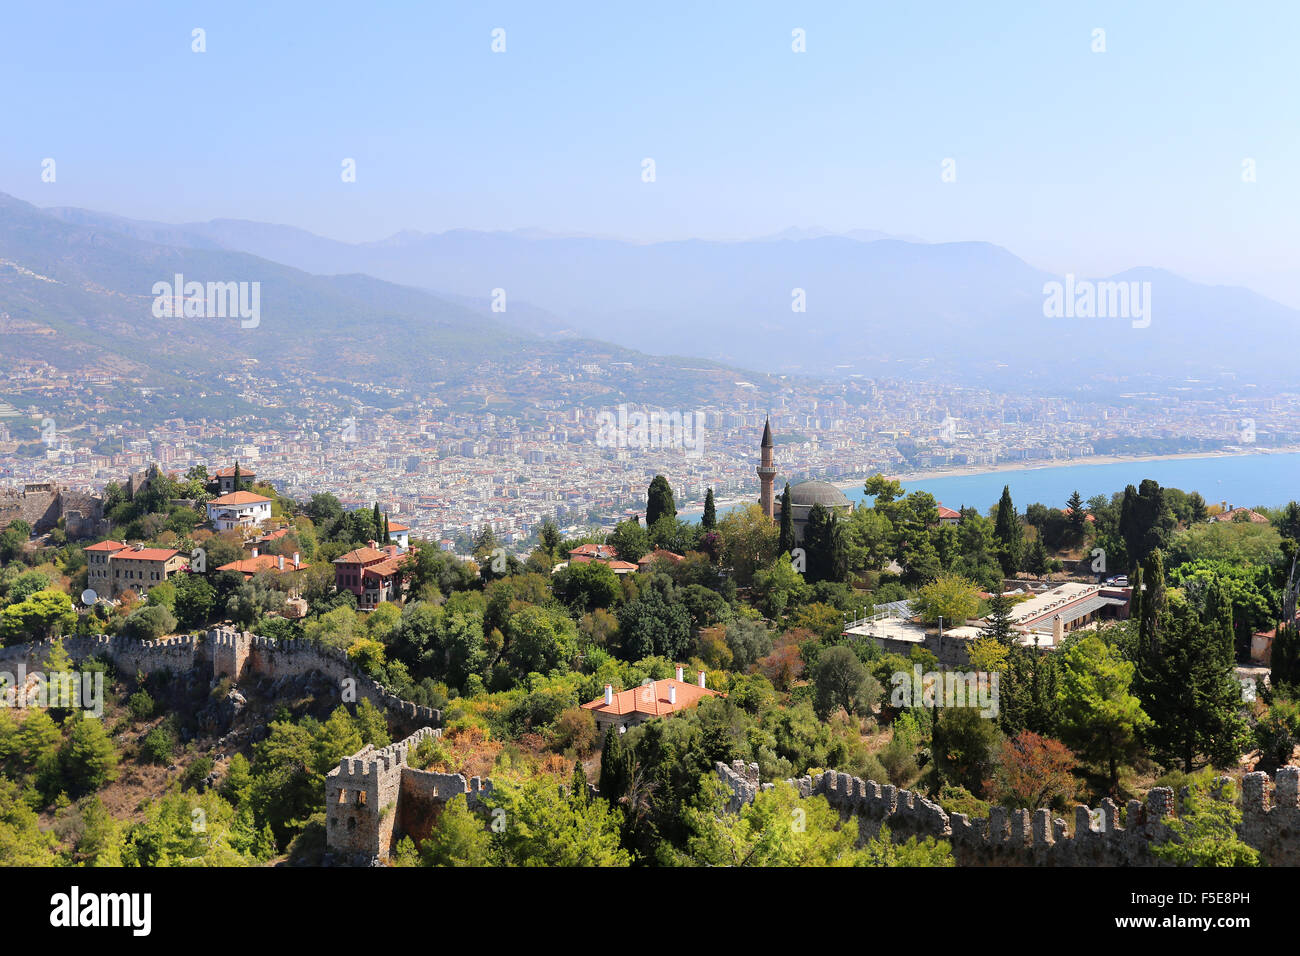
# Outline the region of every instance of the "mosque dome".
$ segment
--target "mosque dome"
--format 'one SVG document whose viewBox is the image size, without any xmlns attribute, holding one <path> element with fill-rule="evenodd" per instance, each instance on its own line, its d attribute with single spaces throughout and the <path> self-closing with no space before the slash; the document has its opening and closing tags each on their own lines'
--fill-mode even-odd
<svg viewBox="0 0 1300 956">
<path fill-rule="evenodd" d="M 810 508 L 814 505 L 819 504 L 828 509 L 846 507 L 852 504 L 842 491 L 830 483 L 822 481 L 811 480 L 790 486 L 791 506 L 804 506 Z"/>
</svg>

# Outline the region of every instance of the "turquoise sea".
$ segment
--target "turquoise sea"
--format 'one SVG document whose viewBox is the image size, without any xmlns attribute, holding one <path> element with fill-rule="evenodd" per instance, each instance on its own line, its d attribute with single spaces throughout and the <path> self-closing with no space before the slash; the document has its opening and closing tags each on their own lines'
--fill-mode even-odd
<svg viewBox="0 0 1300 956">
<path fill-rule="evenodd" d="M 1111 494 L 1150 477 L 1164 486 L 1179 488 L 1186 492 L 1199 491 L 1209 504 L 1226 501 L 1230 505 L 1276 507 L 1300 498 L 1300 452 L 1165 460 L 1127 461 L 1118 463 L 1049 465 L 1025 469 L 945 477 L 921 478 L 903 483 L 905 491 L 925 490 L 942 504 L 957 510 L 965 504 L 985 511 L 999 500 L 1004 485 L 1008 485 L 1018 510 L 1033 502 L 1062 508 L 1072 491 L 1078 490 L 1085 500 L 1096 494 Z M 862 484 L 843 490 L 855 503 L 866 498 Z M 697 519 L 698 510 L 682 516 Z"/>
</svg>

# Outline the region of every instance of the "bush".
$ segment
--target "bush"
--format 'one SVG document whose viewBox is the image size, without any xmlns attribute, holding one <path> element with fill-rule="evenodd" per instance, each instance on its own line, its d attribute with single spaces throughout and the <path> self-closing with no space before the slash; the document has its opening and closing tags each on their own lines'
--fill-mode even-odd
<svg viewBox="0 0 1300 956">
<path fill-rule="evenodd" d="M 164 765 L 170 763 L 174 756 L 177 744 L 175 733 L 168 725 L 162 724 L 148 732 L 141 743 L 141 756 L 147 762 Z"/>
<path fill-rule="evenodd" d="M 194 760 L 186 770 L 182 779 L 182 785 L 188 788 L 198 789 L 213 770 L 214 763 L 211 758 L 204 756 Z"/>
<path fill-rule="evenodd" d="M 591 752 L 597 739 L 597 729 L 594 716 L 591 711 L 576 706 L 565 710 L 555 722 L 555 742 L 559 751 L 567 751 L 571 749 L 579 756 L 585 756 Z"/>
<path fill-rule="evenodd" d="M 147 720 L 153 716 L 155 708 L 154 700 L 147 690 L 142 688 L 131 695 L 127 701 L 128 710 L 133 720 L 140 721 Z"/>
</svg>

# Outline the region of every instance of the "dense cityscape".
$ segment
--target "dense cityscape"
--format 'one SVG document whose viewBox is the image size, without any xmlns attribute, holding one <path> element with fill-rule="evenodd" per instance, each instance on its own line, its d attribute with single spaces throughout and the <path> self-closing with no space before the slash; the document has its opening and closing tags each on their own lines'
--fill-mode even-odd
<svg viewBox="0 0 1300 956">
<path fill-rule="evenodd" d="M 223 385 L 250 405 L 250 413 L 228 419 L 181 416 L 150 422 L 143 401 L 166 402 L 166 389 L 118 382 L 106 373 L 62 374 L 49 365 L 30 363 L 4 369 L 0 382 L 0 484 L 52 481 L 75 491 L 96 491 L 154 463 L 175 472 L 216 461 L 237 461 L 288 496 L 305 498 L 316 492 L 337 493 L 348 508 L 380 504 L 419 534 L 450 547 L 488 526 L 506 543 L 526 542 L 548 517 L 567 530 L 609 525 L 642 509 L 644 487 L 655 473 L 672 472 L 683 509 L 699 508 L 709 487 L 720 502 L 753 500 L 752 439 L 769 415 L 782 443 L 782 480 L 818 479 L 857 486 L 866 475 L 1037 462 L 1069 462 L 1109 455 L 1150 455 L 1288 448 L 1300 444 L 1300 393 L 1261 395 L 1193 384 L 1172 392 L 1066 398 L 992 393 L 988 390 L 911 381 L 788 382 L 732 382 L 727 398 L 675 411 L 687 419 L 701 414 L 701 434 L 625 435 L 622 447 L 601 437 L 600 416 L 654 411 L 650 406 L 627 402 L 605 405 L 553 400 L 563 388 L 592 392 L 608 375 L 601 366 L 531 368 L 528 409 L 520 411 L 457 411 L 480 390 L 473 386 L 418 391 L 384 384 L 358 385 L 345 395 L 329 383 L 282 379 L 253 367 L 223 376 Z M 502 366 L 484 376 L 518 376 L 519 369 Z"/>
</svg>

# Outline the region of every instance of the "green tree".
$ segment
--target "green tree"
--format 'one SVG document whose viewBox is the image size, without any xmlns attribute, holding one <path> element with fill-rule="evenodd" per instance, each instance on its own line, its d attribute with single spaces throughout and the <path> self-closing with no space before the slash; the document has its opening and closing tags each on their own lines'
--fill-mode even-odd
<svg viewBox="0 0 1300 956">
<path fill-rule="evenodd" d="M 707 489 L 705 499 L 701 524 L 704 530 L 709 531 L 713 530 L 716 526 L 717 520 L 713 489 L 711 487 Z"/>
<path fill-rule="evenodd" d="M 33 593 L 28 599 L 0 610 L 0 635 L 6 644 L 43 640 L 72 630 L 78 618 L 68 594 L 54 589 L 47 589 Z"/>
<path fill-rule="evenodd" d="M 1144 736 L 1156 757 L 1167 765 L 1179 765 L 1189 774 L 1205 761 L 1224 767 L 1237 760 L 1249 732 L 1241 715 L 1242 695 L 1234 664 L 1231 607 L 1222 584 L 1216 580 L 1210 584 L 1203 610 L 1198 613 L 1180 597 L 1173 601 L 1165 594 L 1161 553 L 1154 551 L 1143 570 L 1148 593 L 1143 603 L 1134 688 L 1152 722 Z"/>
<path fill-rule="evenodd" d="M 437 826 L 420 847 L 420 856 L 424 866 L 479 867 L 492 865 L 492 838 L 483 819 L 468 808 L 465 795 L 461 794 L 446 803 L 438 819 Z"/>
<path fill-rule="evenodd" d="M 617 524 L 614 529 L 606 538 L 606 543 L 615 549 L 620 560 L 636 563 L 651 549 L 647 531 L 634 519 L 629 519 Z"/>
<path fill-rule="evenodd" d="M 689 612 L 678 598 L 677 589 L 669 576 L 655 573 L 647 585 L 643 586 L 635 599 L 622 605 L 618 611 L 621 656 L 632 661 L 655 655 L 671 659 L 682 659 L 691 642 L 691 622 Z"/>
<path fill-rule="evenodd" d="M 1112 789 L 1118 786 L 1120 764 L 1135 757 L 1139 751 L 1139 738 L 1150 726 L 1151 720 L 1143 710 L 1139 699 L 1130 692 L 1135 666 L 1097 636 L 1089 636 L 1066 648 L 1063 658 L 1063 671 L 1057 693 L 1061 724 L 1061 739 L 1085 759 L 1096 761 L 1105 766 Z"/>
<path fill-rule="evenodd" d="M 959 575 L 944 575 L 920 589 L 914 607 L 925 622 L 934 623 L 941 617 L 949 627 L 961 626 L 967 619 L 977 616 L 979 607 L 979 593 L 974 583 Z"/>
<path fill-rule="evenodd" d="M 880 697 L 881 688 L 850 648 L 843 646 L 831 646 L 821 653 L 816 664 L 810 669 L 815 691 L 815 710 L 823 721 L 840 708 L 851 714 L 869 713 L 873 702 Z"/>
<path fill-rule="evenodd" d="M 786 481 L 781 497 L 780 527 L 777 547 L 780 553 L 785 554 L 792 552 L 796 545 L 793 516 L 793 510 L 791 502 L 790 485 Z"/>
<path fill-rule="evenodd" d="M 619 867 L 631 865 L 631 857 L 620 845 L 619 816 L 604 799 L 573 800 L 558 786 L 546 779 L 531 779 L 521 783 L 504 783 L 495 788 L 488 800 L 490 807 L 504 812 L 502 830 L 493 834 L 493 843 L 503 862 L 509 866 L 581 867 Z"/>
<path fill-rule="evenodd" d="M 77 796 L 97 790 L 117 777 L 118 757 L 112 740 L 100 719 L 73 716 L 68 719 L 72 725 L 62 753 L 63 775 L 69 795 Z"/>
<path fill-rule="evenodd" d="M 653 527 L 660 518 L 666 515 L 674 518 L 677 513 L 672 489 L 665 477 L 657 474 L 648 488 L 645 519 L 647 527 Z"/>
<path fill-rule="evenodd" d="M 1082 497 L 1077 488 L 1067 500 L 1067 508 L 1069 512 L 1069 526 L 1072 533 L 1076 538 L 1082 538 L 1085 531 L 1087 515 Z"/>
<path fill-rule="evenodd" d="M 1241 840 L 1236 829 L 1242 819 L 1242 812 L 1234 806 L 1235 789 L 1230 780 L 1217 798 L 1209 792 L 1209 787 L 1201 780 L 1189 786 L 1178 817 L 1169 822 L 1170 836 L 1165 842 L 1152 845 L 1152 852 L 1159 859 L 1182 866 L 1223 867 L 1252 867 L 1261 865 L 1258 851 Z"/>
<path fill-rule="evenodd" d="M 1004 487 L 997 509 L 994 527 L 994 536 L 998 550 L 998 556 L 1004 575 L 1011 576 L 1021 566 L 1023 551 L 1023 530 L 1012 500 L 1008 485 Z"/>
</svg>

